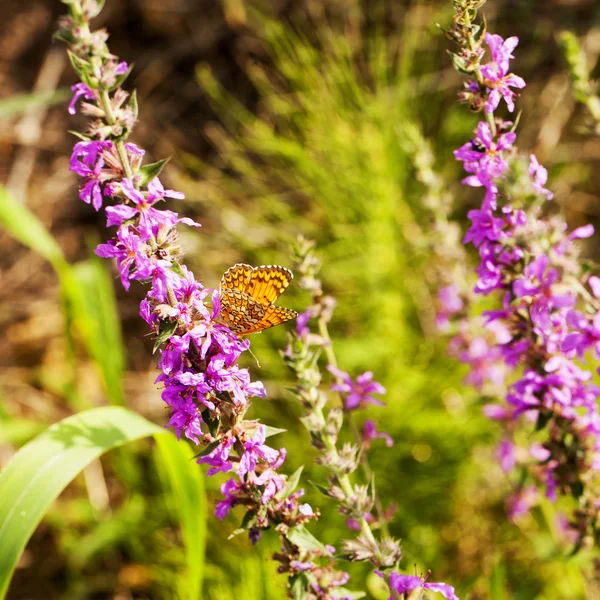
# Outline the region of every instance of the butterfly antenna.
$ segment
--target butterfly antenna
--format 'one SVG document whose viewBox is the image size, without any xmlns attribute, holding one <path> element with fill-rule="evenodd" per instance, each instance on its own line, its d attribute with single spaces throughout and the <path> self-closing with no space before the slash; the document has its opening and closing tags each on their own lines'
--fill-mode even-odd
<svg viewBox="0 0 600 600">
<path fill-rule="evenodd" d="M 248 348 L 249 353 L 250 353 L 255 360 L 258 368 L 261 368 L 261 365 L 258 359 L 254 353 L 252 352 L 251 348 Z"/>
</svg>

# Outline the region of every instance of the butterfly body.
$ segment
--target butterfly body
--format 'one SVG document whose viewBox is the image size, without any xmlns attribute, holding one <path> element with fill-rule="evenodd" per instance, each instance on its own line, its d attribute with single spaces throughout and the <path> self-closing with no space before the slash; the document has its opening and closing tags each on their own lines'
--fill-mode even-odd
<svg viewBox="0 0 600 600">
<path fill-rule="evenodd" d="M 239 335 L 245 335 L 256 333 L 294 318 L 298 316 L 296 312 L 290 309 L 274 306 L 275 300 L 286 290 L 294 276 L 287 268 L 271 265 L 255 267 L 244 264 L 236 264 L 225 272 L 221 280 L 220 299 L 220 313 L 223 320 L 233 332 Z"/>
</svg>

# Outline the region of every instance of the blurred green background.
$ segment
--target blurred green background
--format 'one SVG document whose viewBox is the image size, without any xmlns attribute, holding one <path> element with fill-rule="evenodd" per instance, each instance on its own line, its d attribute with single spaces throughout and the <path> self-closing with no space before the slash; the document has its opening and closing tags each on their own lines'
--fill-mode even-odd
<svg viewBox="0 0 600 600">
<path fill-rule="evenodd" d="M 461 599 L 560 599 L 600 598 L 594 583 L 595 553 L 565 554 L 553 507 L 545 505 L 516 525 L 507 522 L 503 502 L 510 485 L 493 458 L 499 430 L 481 416 L 482 398 L 462 383 L 466 368 L 447 356 L 444 339 L 436 335 L 434 301 L 438 258 L 432 253 L 433 214 L 414 169 L 415 154 L 429 151 L 443 183 L 438 192 L 452 202 L 452 217 L 464 231 L 466 211 L 478 203 L 478 194 L 459 185 L 462 174 L 451 153 L 468 138 L 478 118 L 455 101 L 461 83 L 445 53 L 451 44 L 433 24 L 451 22 L 451 1 L 267 0 L 109 0 L 97 24 L 109 28 L 111 50 L 136 65 L 129 84 L 139 90 L 140 121 L 133 138 L 154 160 L 173 155 L 163 179 L 188 197 L 177 209 L 203 223 L 203 230 L 182 232 L 189 267 L 208 286 L 217 286 L 222 271 L 236 262 L 290 264 L 289 245 L 299 233 L 317 240 L 326 290 L 339 301 L 331 329 L 341 367 L 355 374 L 371 369 L 388 390 L 387 407 L 368 411 L 395 440 L 393 449 L 375 442 L 370 455 L 384 504 L 397 506 L 391 532 L 403 540 L 405 570 L 433 571 L 432 580 L 453 583 Z M 162 426 L 168 418 L 153 381 L 157 370 L 137 307 L 144 290 L 138 285 L 124 293 L 109 266 L 93 259 L 91 249 L 106 236 L 102 217 L 77 199 L 77 181 L 67 168 L 72 142 L 65 130 L 83 127 L 84 119 L 67 115 L 65 88 L 75 82 L 60 45 L 50 42 L 54 25 L 64 6 L 51 0 L 25 0 L 3 6 L 4 28 L 0 32 L 0 182 L 45 224 L 75 270 L 74 296 L 46 259 L 1 232 L 0 343 L 0 468 L 5 466 L 19 447 L 54 422 L 80 409 L 121 403 Z M 110 453 L 86 469 L 55 502 L 21 558 L 8 599 L 165 599 L 190 597 L 177 494 L 151 442 L 141 441 Z M 521 100 L 520 146 L 549 167 L 557 202 L 573 226 L 599 220 L 600 146 L 585 111 L 575 105 L 555 35 L 564 28 L 579 35 L 592 66 L 600 53 L 600 6 L 592 0 L 489 0 L 483 9 L 492 32 L 521 37 L 513 69 L 529 82 Z M 274 534 L 253 548 L 244 535 L 226 541 L 241 517 L 235 513 L 222 523 L 211 515 L 222 478 L 206 480 L 207 543 L 202 597 L 211 600 L 274 600 L 285 597 L 284 585 L 269 557 L 278 547 Z M 274 440 L 288 448 L 288 472 L 307 462 L 303 481 L 309 501 L 322 510 L 318 536 L 334 545 L 347 534 L 343 518 L 307 483 L 323 479 L 297 417 L 302 413 L 285 390 L 293 383 L 277 354 L 285 344 L 285 326 L 252 338 L 261 367 L 247 361 L 255 376 L 266 383 L 269 399 L 255 402 L 252 414 L 288 432 Z M 350 566 L 352 588 L 361 589 L 366 578 L 371 599 L 385 598 L 365 567 Z M 310 299 L 293 285 L 281 304 L 301 310 Z M 185 465 L 186 478 L 202 480 L 202 468 Z M 586 252 L 597 259 L 599 248 L 592 240 Z"/>
</svg>

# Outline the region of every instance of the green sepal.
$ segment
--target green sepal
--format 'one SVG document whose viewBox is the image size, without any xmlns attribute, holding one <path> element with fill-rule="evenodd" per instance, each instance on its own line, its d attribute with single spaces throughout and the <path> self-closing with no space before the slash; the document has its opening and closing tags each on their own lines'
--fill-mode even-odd
<svg viewBox="0 0 600 600">
<path fill-rule="evenodd" d="M 308 550 L 318 550 L 328 556 L 329 552 L 326 547 L 303 526 L 299 525 L 290 529 L 286 537 L 291 543 L 300 548 Z"/>
<path fill-rule="evenodd" d="M 216 441 L 209 443 L 207 447 L 202 451 L 195 455 L 189 460 L 192 460 L 197 459 L 205 456 L 211 453 L 214 449 L 218 447 L 220 443 L 220 441 Z"/>
<path fill-rule="evenodd" d="M 287 482 L 282 491 L 277 494 L 277 498 L 282 500 L 286 499 L 293 493 L 297 486 L 299 482 L 304 466 L 301 466 L 289 477 Z"/>
<path fill-rule="evenodd" d="M 331 496 L 327 488 L 321 485 L 310 480 L 308 481 L 311 485 L 325 496 L 330 498 Z"/>
<path fill-rule="evenodd" d="M 138 184 L 140 188 L 144 187 L 151 181 L 160 174 L 163 168 L 170 159 L 170 158 L 163 159 L 156 162 L 145 165 L 140 168 L 138 175 Z"/>
<path fill-rule="evenodd" d="M 283 433 L 287 431 L 286 429 L 272 427 L 272 426 L 265 425 L 265 438 L 268 438 L 278 434 Z"/>
<path fill-rule="evenodd" d="M 471 73 L 467 68 L 467 64 L 465 59 L 450 51 L 446 51 L 451 58 L 454 68 L 459 72 L 466 75 L 470 75 Z"/>
<path fill-rule="evenodd" d="M 71 51 L 67 49 L 67 53 L 73 68 L 81 80 L 87 85 L 91 87 L 90 76 L 92 73 L 92 65 L 88 62 L 81 58 Z"/>
<path fill-rule="evenodd" d="M 134 117 L 134 121 L 137 121 L 139 112 L 139 110 L 137 98 L 137 91 L 133 90 L 130 97 L 129 102 L 129 106 L 132 111 Z"/>
<path fill-rule="evenodd" d="M 159 347 L 173 335 L 178 325 L 178 321 L 161 321 L 159 328 L 159 333 L 154 344 L 153 353 L 155 353 Z"/>
<path fill-rule="evenodd" d="M 289 579 L 289 585 L 290 591 L 292 595 L 293 600 L 305 600 L 307 596 L 309 586 L 309 582 L 308 578 L 306 574 L 302 572 L 296 574 Z"/>
<path fill-rule="evenodd" d="M 577 499 L 581 497 L 584 491 L 584 484 L 580 481 L 575 481 L 571 486 L 571 495 L 575 498 Z"/>
<path fill-rule="evenodd" d="M 91 141 L 91 138 L 88 136 L 79 132 L 72 130 L 68 130 L 68 134 L 69 133 L 77 137 L 83 141 Z"/>
<path fill-rule="evenodd" d="M 332 592 L 332 598 L 337 599 L 345 599 L 358 600 L 367 596 L 365 592 L 348 590 L 345 588 L 336 588 L 334 592 Z"/>
<path fill-rule="evenodd" d="M 129 65 L 127 71 L 124 73 L 115 77 L 115 83 L 110 87 L 110 91 L 114 90 L 122 85 L 133 70 L 133 65 Z"/>
</svg>

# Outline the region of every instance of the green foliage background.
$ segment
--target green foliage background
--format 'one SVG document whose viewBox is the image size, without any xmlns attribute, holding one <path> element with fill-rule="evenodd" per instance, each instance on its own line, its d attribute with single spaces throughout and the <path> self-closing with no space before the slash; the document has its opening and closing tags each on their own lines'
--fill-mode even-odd
<svg viewBox="0 0 600 600">
<path fill-rule="evenodd" d="M 317 240 L 326 290 L 339 302 L 331 328 L 340 365 L 353 374 L 371 369 L 388 390 L 387 407 L 368 411 L 395 440 L 393 449 L 375 443 L 371 459 L 383 503 L 397 506 L 391 532 L 403 540 L 405 570 L 432 571 L 432 578 L 454 584 L 461 599 L 574 599 L 595 597 L 592 554 L 566 555 L 557 529 L 555 509 L 547 504 L 517 526 L 507 522 L 502 501 L 510 487 L 493 458 L 498 429 L 481 416 L 482 399 L 462 383 L 466 369 L 447 356 L 445 341 L 435 334 L 431 240 L 433 214 L 423 201 L 426 192 L 414 169 L 415 152 L 431 147 L 437 169 L 454 198 L 453 217 L 464 227 L 464 213 L 477 199 L 457 185 L 461 175 L 451 152 L 468 138 L 477 118 L 453 100 L 461 81 L 451 73 L 444 51 L 448 42 L 432 24 L 451 20 L 451 2 L 409 2 L 392 8 L 386 3 L 331 2 L 309 4 L 279 19 L 264 4 L 230 0 L 222 5 L 230 23 L 244 24 L 249 42 L 235 57 L 254 94 L 250 102 L 231 91 L 212 64 L 196 61 L 193 79 L 213 112 L 205 131 L 212 150 L 201 156 L 175 144 L 168 172 L 174 185 L 189 198 L 179 209 L 203 222 L 203 230 L 182 235 L 190 266 L 208 285 L 216 285 L 221 272 L 236 261 L 289 264 L 289 245 L 299 233 Z M 195 564 L 188 548 L 203 545 L 186 537 L 185 518 L 176 508 L 185 492 L 186 478 L 173 479 L 177 464 L 153 460 L 149 443 L 141 442 L 112 452 L 92 471 L 76 479 L 53 506 L 33 539 L 9 592 L 8 598 L 183 598 L 275 600 L 285 597 L 284 585 L 268 556 L 278 548 L 274 534 L 253 548 L 243 535 L 227 540 L 241 517 L 236 513 L 221 523 L 211 516 L 221 479 L 207 480 L 208 505 L 197 506 L 198 513 L 208 513 L 205 558 L 197 556 L 204 579 L 202 593 L 186 586 L 186 574 Z M 133 353 L 130 339 L 143 332 L 139 325 L 114 328 L 126 301 L 128 320 L 136 298 L 115 301 L 107 267 L 92 258 L 71 267 L 51 242 L 42 247 L 21 239 L 9 223 L 8 231 L 52 263 L 59 279 L 64 323 L 64 365 L 56 372 L 41 367 L 32 378 L 66 414 L 93 405 L 87 396 L 89 376 L 101 383 L 100 403 L 122 404 L 144 412 L 122 385 L 126 370 L 153 377 L 153 363 Z M 285 389 L 292 383 L 277 354 L 286 342 L 283 326 L 253 338 L 253 350 L 261 366 L 248 359 L 248 367 L 267 384 L 269 399 L 255 403 L 254 414 L 269 424 L 289 430 L 275 440 L 288 448 L 288 472 L 305 463 L 304 481 L 308 501 L 320 507 L 319 537 L 335 546 L 347 533 L 343 519 L 307 482 L 324 478 L 297 418 L 301 412 Z M 14 450 L 50 423 L 6 395 L 0 403 L 0 443 Z M 537 23 L 527 55 L 517 51 L 516 71 L 525 74 L 540 60 L 550 39 L 544 32 L 544 14 L 532 3 L 521 3 L 516 16 Z M 587 166 L 551 160 L 556 182 L 586 182 Z M 535 80 L 532 90 L 525 90 L 523 125 L 525 145 L 539 122 L 533 110 L 539 88 Z M 386 597 L 366 568 L 349 565 L 355 589 L 366 579 L 371 599 Z M 294 287 L 284 296 L 286 305 L 301 310 L 310 300 Z M 31 224 L 30 215 L 8 211 L 14 221 Z M 93 501 L 98 486 L 109 494 L 107 501 Z M 490 16 L 508 6 L 489 2 Z M 82 379 L 82 371 L 91 363 L 96 370 Z M 154 420 L 164 425 L 166 415 L 154 412 Z M 6 112 L 18 110 L 14 102 L 3 105 Z"/>
</svg>

